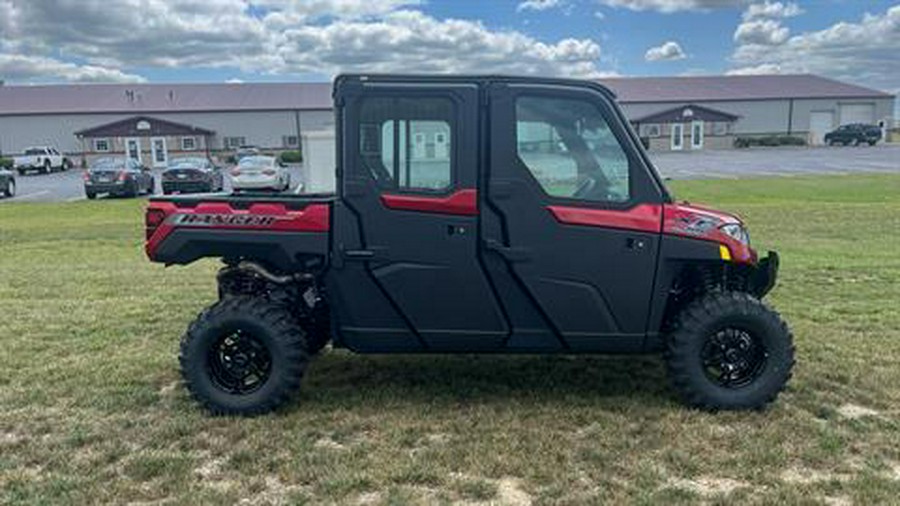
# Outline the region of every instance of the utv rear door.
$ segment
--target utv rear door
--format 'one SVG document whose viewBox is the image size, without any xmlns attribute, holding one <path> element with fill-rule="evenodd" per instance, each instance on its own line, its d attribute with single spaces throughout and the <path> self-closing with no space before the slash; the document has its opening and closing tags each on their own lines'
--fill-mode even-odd
<svg viewBox="0 0 900 506">
<path fill-rule="evenodd" d="M 490 127 L 491 143 L 486 200 L 501 226 L 483 229 L 486 256 L 501 258 L 526 298 L 531 300 L 564 347 L 574 350 L 621 351 L 640 349 L 645 333 L 661 229 L 661 190 L 608 94 L 597 88 L 562 85 L 517 84 L 513 81 L 496 83 L 490 87 Z"/>
<path fill-rule="evenodd" d="M 330 291 L 338 334 L 348 347 L 364 351 L 431 350 L 435 351 L 497 349 L 507 334 L 506 322 L 478 259 L 478 208 L 476 184 L 479 162 L 478 86 L 435 82 L 372 82 L 356 78 L 339 84 L 336 100 L 342 149 L 340 160 L 340 201 L 334 208 L 334 255 Z"/>
</svg>

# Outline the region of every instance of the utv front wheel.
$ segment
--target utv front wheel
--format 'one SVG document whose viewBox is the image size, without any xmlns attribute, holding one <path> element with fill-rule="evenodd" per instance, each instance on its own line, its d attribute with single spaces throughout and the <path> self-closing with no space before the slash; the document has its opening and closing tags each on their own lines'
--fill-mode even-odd
<svg viewBox="0 0 900 506">
<path fill-rule="evenodd" d="M 230 297 L 216 303 L 198 316 L 182 339 L 180 358 L 181 371 L 186 385 L 192 396 L 214 414 L 256 415 L 271 411 L 285 403 L 298 389 L 309 358 L 304 333 L 295 318 L 284 308 L 261 299 L 245 297 Z"/>
<path fill-rule="evenodd" d="M 786 324 L 776 312 L 751 295 L 737 292 L 726 292 L 707 295 L 689 304 L 676 318 L 674 328 L 668 338 L 666 358 L 672 384 L 686 403 L 692 406 L 709 410 L 734 410 L 763 408 L 775 399 L 790 378 L 794 360 L 792 336 Z"/>
</svg>

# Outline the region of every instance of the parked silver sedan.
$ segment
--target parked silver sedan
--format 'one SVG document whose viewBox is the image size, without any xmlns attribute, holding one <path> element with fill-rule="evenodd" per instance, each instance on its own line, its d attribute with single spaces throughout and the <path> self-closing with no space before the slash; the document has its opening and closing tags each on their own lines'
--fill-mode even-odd
<svg viewBox="0 0 900 506">
<path fill-rule="evenodd" d="M 231 171 L 232 186 L 233 190 L 267 190 L 284 191 L 290 188 L 290 175 L 288 171 L 274 156 L 252 156 L 241 159 Z"/>
</svg>

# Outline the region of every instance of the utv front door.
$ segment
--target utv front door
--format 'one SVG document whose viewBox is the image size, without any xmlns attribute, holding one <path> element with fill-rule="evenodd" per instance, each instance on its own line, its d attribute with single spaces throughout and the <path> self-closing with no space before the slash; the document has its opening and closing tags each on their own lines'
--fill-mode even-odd
<svg viewBox="0 0 900 506">
<path fill-rule="evenodd" d="M 334 256 L 330 293 L 339 338 L 350 348 L 366 351 L 428 350 L 436 351 L 497 349 L 507 334 L 507 327 L 494 293 L 479 262 L 477 177 L 479 162 L 478 86 L 443 83 L 402 83 L 354 81 L 341 84 L 336 99 L 342 147 L 340 200 L 334 207 Z"/>
<path fill-rule="evenodd" d="M 490 87 L 491 144 L 486 201 L 495 213 L 500 226 L 484 228 L 485 255 L 498 257 L 518 282 L 519 289 L 537 308 L 564 348 L 583 351 L 592 350 L 604 351 L 640 349 L 645 334 L 661 230 L 661 191 L 611 98 L 600 89 L 576 87 L 500 83 Z"/>
</svg>

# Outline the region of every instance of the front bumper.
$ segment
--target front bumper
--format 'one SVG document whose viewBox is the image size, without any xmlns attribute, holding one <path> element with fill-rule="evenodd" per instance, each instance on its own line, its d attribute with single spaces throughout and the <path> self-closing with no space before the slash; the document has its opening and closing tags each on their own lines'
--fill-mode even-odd
<svg viewBox="0 0 900 506">
<path fill-rule="evenodd" d="M 758 298 L 764 297 L 775 286 L 780 263 L 780 259 L 778 253 L 774 251 L 769 251 L 767 256 L 759 260 L 750 275 L 748 281 L 748 288 L 750 292 Z"/>
</svg>

